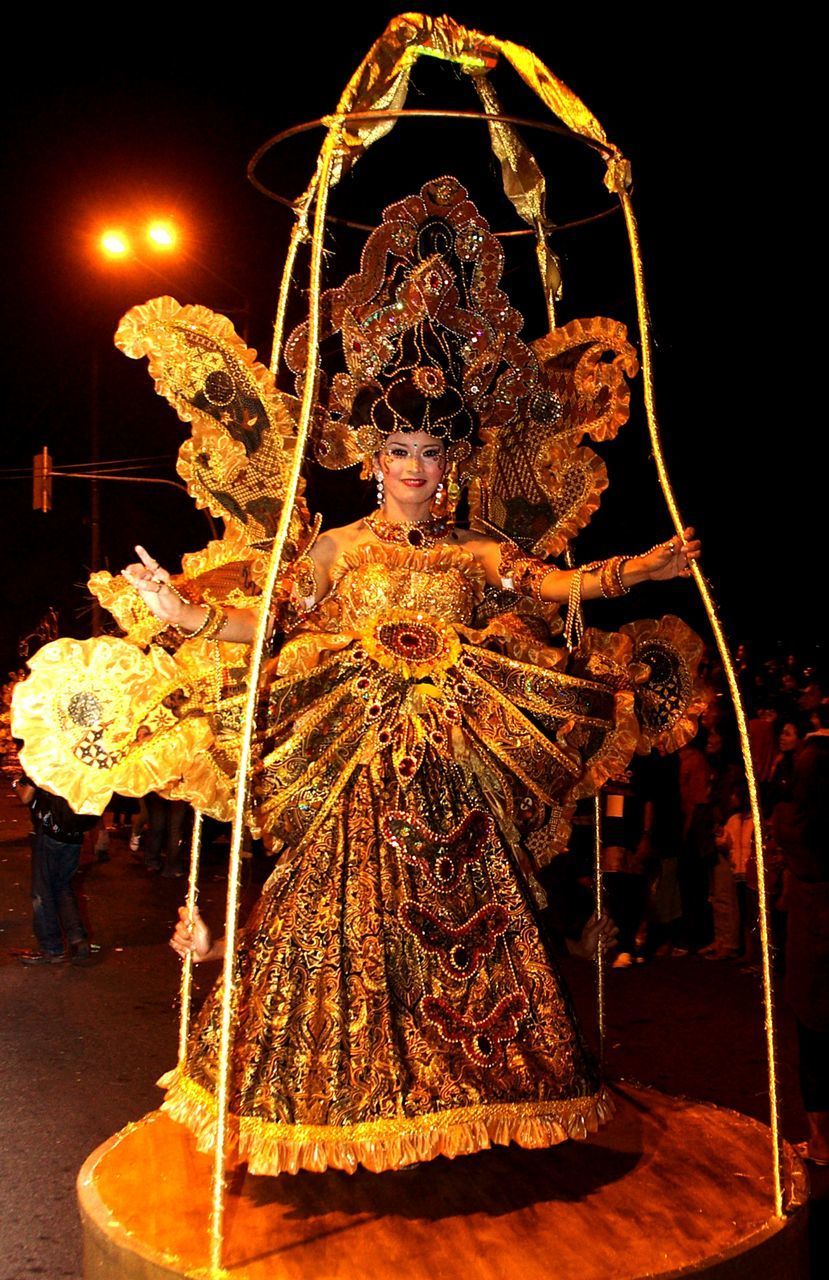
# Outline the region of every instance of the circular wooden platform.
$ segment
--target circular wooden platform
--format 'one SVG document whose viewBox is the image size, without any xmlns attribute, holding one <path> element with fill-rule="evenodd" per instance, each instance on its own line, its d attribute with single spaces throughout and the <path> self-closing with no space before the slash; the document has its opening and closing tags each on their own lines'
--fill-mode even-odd
<svg viewBox="0 0 829 1280">
<path fill-rule="evenodd" d="M 233 1280 L 356 1280 L 364 1276 L 402 1280 L 537 1280 L 626 1280 L 647 1276 L 795 1280 L 808 1275 L 805 1204 L 809 1188 L 801 1161 L 786 1147 L 786 1219 L 774 1218 L 769 1133 L 763 1125 L 734 1112 L 627 1086 L 619 1090 L 617 1118 L 592 1139 L 541 1151 L 499 1148 L 450 1161 L 442 1159 L 397 1174 L 331 1173 L 254 1177 L 241 1170 L 231 1176 L 227 1203 L 224 1266 Z M 157 1111 L 111 1138 L 90 1156 L 79 1174 L 79 1199 L 85 1235 L 85 1280 L 155 1280 L 199 1274 L 207 1266 L 210 1158 L 197 1152 L 189 1131 Z"/>
</svg>

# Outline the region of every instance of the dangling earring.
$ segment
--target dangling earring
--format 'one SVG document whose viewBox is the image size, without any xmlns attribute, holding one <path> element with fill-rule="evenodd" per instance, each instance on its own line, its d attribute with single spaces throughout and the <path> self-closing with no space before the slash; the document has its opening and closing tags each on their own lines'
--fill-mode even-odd
<svg viewBox="0 0 829 1280">
<path fill-rule="evenodd" d="M 445 514 L 445 487 L 442 478 L 438 483 L 433 496 L 431 507 L 431 517 L 434 519 L 441 519 Z"/>
<path fill-rule="evenodd" d="M 377 504 L 379 508 L 383 508 L 384 496 L 384 480 L 382 472 L 376 472 L 375 475 L 377 490 Z"/>
<path fill-rule="evenodd" d="M 453 528 L 455 524 L 456 511 L 461 495 L 461 488 L 459 476 L 459 469 L 457 461 L 453 461 L 450 465 L 447 475 L 446 489 L 447 493 L 444 518 L 449 528 Z"/>
</svg>

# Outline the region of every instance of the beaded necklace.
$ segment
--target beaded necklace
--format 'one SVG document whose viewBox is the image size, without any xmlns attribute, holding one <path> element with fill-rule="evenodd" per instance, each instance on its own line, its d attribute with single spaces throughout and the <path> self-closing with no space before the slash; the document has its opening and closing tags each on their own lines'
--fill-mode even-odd
<svg viewBox="0 0 829 1280">
<path fill-rule="evenodd" d="M 390 522 L 378 511 L 365 518 L 365 524 L 378 539 L 387 543 L 404 544 L 416 549 L 430 548 L 445 540 L 448 532 L 447 522 L 440 518 L 432 518 L 419 522 Z"/>
</svg>

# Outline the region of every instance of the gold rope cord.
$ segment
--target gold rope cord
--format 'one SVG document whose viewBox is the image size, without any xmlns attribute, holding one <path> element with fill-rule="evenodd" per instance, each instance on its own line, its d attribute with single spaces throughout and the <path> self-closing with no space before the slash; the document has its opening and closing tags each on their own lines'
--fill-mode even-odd
<svg viewBox="0 0 829 1280">
<path fill-rule="evenodd" d="M 278 374 L 284 336 L 284 330 L 289 292 L 299 245 L 309 238 L 307 226 L 308 222 L 308 215 L 319 178 L 319 167 L 303 196 L 295 202 L 296 220 L 292 229 L 286 260 L 282 275 L 277 310 L 274 323 L 274 336 L 270 362 L 270 370 L 276 380 Z"/>
<path fill-rule="evenodd" d="M 227 1124 L 233 1004 L 233 972 L 239 905 L 239 875 L 249 773 L 263 654 L 266 646 L 270 608 L 297 492 L 317 386 L 316 363 L 318 345 L 320 284 L 326 208 L 333 164 L 340 138 L 342 123 L 335 120 L 326 135 L 321 154 L 310 267 L 307 364 L 292 467 L 273 544 L 267 577 L 263 587 L 256 637 L 252 647 L 245 715 L 240 737 L 241 748 L 238 769 L 228 876 L 225 947 L 222 981 L 221 1027 L 216 1094 L 217 1108 L 210 1225 L 210 1271 L 217 1279 L 225 1274 L 221 1266 L 223 1241 L 225 1152 Z"/>
<path fill-rule="evenodd" d="M 769 1086 L 770 1126 L 772 1137 L 775 1214 L 784 1217 L 782 1174 L 782 1150 L 780 1145 L 775 1042 L 775 1027 L 762 822 L 745 713 L 735 671 L 714 602 L 703 574 L 696 562 L 692 566 L 694 579 L 705 607 L 727 679 L 737 723 L 754 827 L 755 853 L 757 868 L 765 1027 Z M 682 537 L 684 526 L 669 479 L 662 449 L 654 396 L 650 323 L 637 223 L 628 192 L 621 186 L 617 191 L 625 217 L 633 267 L 640 338 L 640 349 L 645 403 L 649 434 L 661 488 L 676 531 Z"/>
<path fill-rule="evenodd" d="M 188 952 L 183 962 L 180 992 L 180 1012 L 178 1065 L 180 1069 L 185 1065 L 188 1043 L 192 985 L 192 976 L 193 960 L 192 953 Z M 191 922 L 196 903 L 201 849 L 202 825 L 202 813 L 195 809 L 191 842 L 190 865 L 186 908 Z"/>
<path fill-rule="evenodd" d="M 602 834 L 601 791 L 594 796 L 594 812 L 593 816 L 594 840 L 595 910 L 597 921 L 601 921 L 604 905 L 602 870 Z M 605 956 L 603 946 L 598 945 L 595 954 L 597 1022 L 600 1066 L 604 1064 L 605 1048 Z"/>
</svg>

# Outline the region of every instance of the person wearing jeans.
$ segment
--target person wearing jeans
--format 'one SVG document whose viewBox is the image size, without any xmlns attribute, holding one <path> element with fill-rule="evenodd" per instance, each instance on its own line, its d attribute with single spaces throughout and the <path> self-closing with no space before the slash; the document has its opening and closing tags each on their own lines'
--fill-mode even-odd
<svg viewBox="0 0 829 1280">
<path fill-rule="evenodd" d="M 23 777 L 16 786 L 21 802 L 30 806 L 34 828 L 32 871 L 33 930 L 40 950 L 22 953 L 19 957 L 22 963 L 29 965 L 59 964 L 68 957 L 64 947 L 68 947 L 72 962 L 78 964 L 87 963 L 91 958 L 91 948 L 72 883 L 79 864 L 84 832 L 98 820 L 77 816 L 62 798 L 48 794 Z"/>
</svg>

